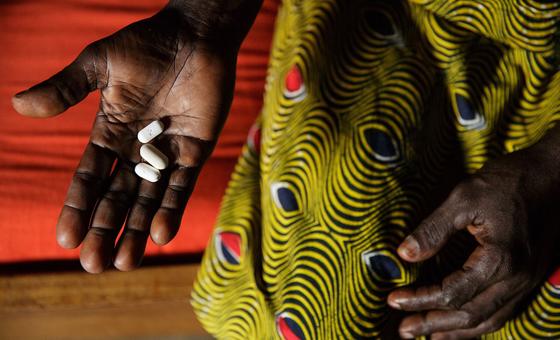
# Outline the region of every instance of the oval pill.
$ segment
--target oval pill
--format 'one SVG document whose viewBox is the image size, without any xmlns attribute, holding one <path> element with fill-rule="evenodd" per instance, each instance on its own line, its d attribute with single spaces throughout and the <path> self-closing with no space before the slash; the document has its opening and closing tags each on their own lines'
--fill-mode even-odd
<svg viewBox="0 0 560 340">
<path fill-rule="evenodd" d="M 138 140 L 142 143 L 147 143 L 149 142 L 163 132 L 164 128 L 164 126 L 162 122 L 158 120 L 156 120 L 149 124 L 139 131 L 137 136 Z"/>
<path fill-rule="evenodd" d="M 142 158 L 152 166 L 158 170 L 162 170 L 166 168 L 168 164 L 168 158 L 152 144 L 144 144 L 140 149 L 140 154 Z"/>
<path fill-rule="evenodd" d="M 135 173 L 140 177 L 151 182 L 156 182 L 161 178 L 161 174 L 159 170 L 146 163 L 138 163 L 135 167 Z"/>
</svg>

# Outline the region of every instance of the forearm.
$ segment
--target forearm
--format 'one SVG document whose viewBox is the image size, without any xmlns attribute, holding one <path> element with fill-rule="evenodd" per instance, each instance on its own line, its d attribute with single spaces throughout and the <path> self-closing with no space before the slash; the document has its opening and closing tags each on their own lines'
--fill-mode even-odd
<svg viewBox="0 0 560 340">
<path fill-rule="evenodd" d="M 190 27 L 198 37 L 205 40 L 228 39 L 232 39 L 235 44 L 239 45 L 245 37 L 251 26 L 262 4 L 262 0 L 170 0 L 165 10 L 175 11 L 185 17 Z"/>
</svg>

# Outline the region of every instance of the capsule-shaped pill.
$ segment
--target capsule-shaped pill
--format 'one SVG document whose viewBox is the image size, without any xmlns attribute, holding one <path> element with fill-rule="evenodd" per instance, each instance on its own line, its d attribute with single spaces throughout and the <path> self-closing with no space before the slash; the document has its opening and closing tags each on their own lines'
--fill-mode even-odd
<svg viewBox="0 0 560 340">
<path fill-rule="evenodd" d="M 158 170 L 162 170 L 166 168 L 168 164 L 168 158 L 152 144 L 143 144 L 140 149 L 140 154 L 142 158 L 152 166 Z"/>
<path fill-rule="evenodd" d="M 158 120 L 156 120 L 149 124 L 138 132 L 137 139 L 142 143 L 147 143 L 149 142 L 163 132 L 164 128 L 164 126 L 162 122 Z"/>
<path fill-rule="evenodd" d="M 159 170 L 146 163 L 138 163 L 135 167 L 135 173 L 140 177 L 151 182 L 156 182 L 161 178 L 161 174 Z"/>
</svg>

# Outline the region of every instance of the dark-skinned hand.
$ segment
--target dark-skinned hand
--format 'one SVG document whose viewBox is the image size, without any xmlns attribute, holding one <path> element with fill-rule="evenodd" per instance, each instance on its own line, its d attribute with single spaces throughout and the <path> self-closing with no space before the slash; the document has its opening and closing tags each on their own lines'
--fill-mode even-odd
<svg viewBox="0 0 560 340">
<path fill-rule="evenodd" d="M 239 46 L 258 9 L 244 13 L 246 23 L 227 30 L 227 21 L 210 14 L 212 0 L 199 12 L 188 6 L 188 2 L 175 1 L 154 16 L 128 26 L 112 35 L 91 44 L 69 65 L 51 78 L 13 97 L 13 106 L 21 114 L 32 117 L 50 117 L 60 113 L 84 99 L 92 90 L 100 89 L 101 99 L 89 140 L 70 185 L 57 225 L 57 241 L 63 248 L 74 248 L 82 244 L 80 258 L 84 270 L 93 273 L 100 273 L 112 263 L 120 270 L 129 270 L 138 266 L 143 256 L 148 236 L 159 246 L 168 243 L 177 233 L 187 201 L 193 189 L 199 170 L 212 151 L 230 106 L 234 85 L 236 57 Z M 136 133 L 157 118 L 165 124 L 165 132 L 153 142 L 170 160 L 170 166 L 162 172 L 162 179 L 156 183 L 140 180 L 134 173 L 134 165 L 141 161 Z M 220 32 L 213 32 L 209 25 L 214 17 L 215 28 Z M 124 230 L 117 243 L 116 238 L 126 220 Z M 186 11 L 198 19 L 208 17 L 200 22 L 191 19 Z"/>
<path fill-rule="evenodd" d="M 411 262 L 424 261 L 436 255 L 455 233 L 464 229 L 473 236 L 478 245 L 461 268 L 443 279 L 438 285 L 402 288 L 391 293 L 388 298 L 389 306 L 412 313 L 402 320 L 399 330 L 401 337 L 408 338 L 424 335 L 431 335 L 431 339 L 455 339 L 472 338 L 496 330 L 513 317 L 520 302 L 544 279 L 557 245 L 559 226 L 542 212 L 550 197 L 558 194 L 558 140 L 559 130 L 557 126 L 549 132 L 550 136 L 532 147 L 489 162 L 471 178 L 459 184 L 451 193 L 445 202 L 430 215 L 399 247 L 398 252 L 402 259 Z"/>
</svg>

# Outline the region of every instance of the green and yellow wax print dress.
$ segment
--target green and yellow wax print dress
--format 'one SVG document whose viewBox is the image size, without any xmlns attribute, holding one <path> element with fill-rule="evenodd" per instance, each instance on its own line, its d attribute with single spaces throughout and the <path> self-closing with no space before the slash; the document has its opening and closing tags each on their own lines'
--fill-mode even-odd
<svg viewBox="0 0 560 340">
<path fill-rule="evenodd" d="M 204 256 L 191 299 L 199 320 L 210 333 L 221 339 L 329 339 L 392 338 L 396 333 L 384 335 L 395 316 L 386 303 L 388 292 L 426 277 L 438 277 L 467 252 L 459 241 L 421 268 L 404 263 L 396 254 L 396 247 L 446 196 L 460 179 L 482 167 L 487 160 L 528 146 L 539 140 L 560 116 L 559 29 L 560 1 L 540 0 L 411 0 L 407 1 L 285 0 L 278 14 L 262 114 L 251 131 L 231 179 L 213 235 Z M 484 337 L 490 339 L 560 338 L 560 270 L 552 273 L 520 313 L 501 329 Z"/>
</svg>

